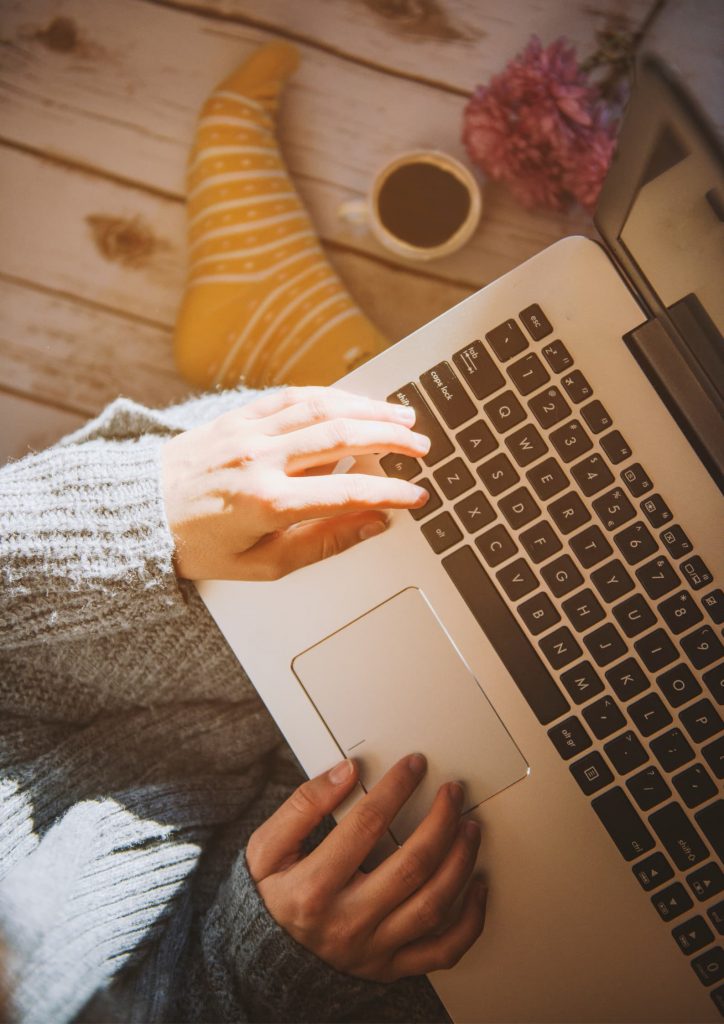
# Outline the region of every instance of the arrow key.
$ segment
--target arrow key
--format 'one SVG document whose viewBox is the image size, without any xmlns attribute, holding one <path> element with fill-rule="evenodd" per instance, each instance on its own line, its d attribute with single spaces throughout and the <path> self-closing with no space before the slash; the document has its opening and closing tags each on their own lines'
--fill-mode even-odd
<svg viewBox="0 0 724 1024">
<path fill-rule="evenodd" d="M 711 930 L 701 916 L 697 916 L 679 925 L 672 930 L 674 938 L 683 952 L 688 956 L 702 949 L 714 940 L 714 936 Z"/>
<path fill-rule="evenodd" d="M 699 901 L 704 901 L 716 895 L 724 889 L 724 874 L 718 863 L 711 862 L 700 867 L 695 871 L 688 875 L 686 879 L 688 884 Z"/>
</svg>

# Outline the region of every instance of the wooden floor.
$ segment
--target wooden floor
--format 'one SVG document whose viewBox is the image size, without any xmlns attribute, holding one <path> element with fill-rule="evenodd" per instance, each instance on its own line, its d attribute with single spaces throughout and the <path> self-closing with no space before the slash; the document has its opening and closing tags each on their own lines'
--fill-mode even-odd
<svg viewBox="0 0 724 1024">
<path fill-rule="evenodd" d="M 420 268 L 385 254 L 373 239 L 344 223 L 338 213 L 341 202 L 364 194 L 376 168 L 403 150 L 427 145 L 461 155 L 461 114 L 467 95 L 522 48 L 533 31 L 546 42 L 565 33 L 584 55 L 594 48 L 596 30 L 637 28 L 655 0 L 244 0 L 0 0 L 0 461 L 49 444 L 122 394 L 146 403 L 163 405 L 188 393 L 172 364 L 171 332 L 184 281 L 184 170 L 198 108 L 211 88 L 261 42 L 277 35 L 298 43 L 303 61 L 285 96 L 280 129 L 283 151 L 330 256 L 362 307 L 393 340 L 399 338 L 561 236 L 592 230 L 587 217 L 525 212 L 498 187 L 485 187 L 483 219 L 472 242 L 458 254 Z M 704 99 L 717 95 L 716 47 L 722 38 L 722 4 L 709 0 L 667 0 L 651 32 Z"/>
</svg>

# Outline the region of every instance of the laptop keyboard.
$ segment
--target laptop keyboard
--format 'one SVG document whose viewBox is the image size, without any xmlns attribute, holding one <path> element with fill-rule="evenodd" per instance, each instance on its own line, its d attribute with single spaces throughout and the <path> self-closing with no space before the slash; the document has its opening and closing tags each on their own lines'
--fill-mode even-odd
<svg viewBox="0 0 724 1024">
<path fill-rule="evenodd" d="M 724 730 L 718 706 L 724 703 L 724 594 L 620 431 L 563 344 L 536 303 L 469 344 L 390 395 L 388 400 L 412 406 L 417 414 L 415 429 L 430 436 L 431 448 L 422 461 L 393 453 L 379 460 L 386 475 L 412 480 L 431 494 L 427 505 L 409 512 L 499 656 L 595 812 L 682 951 L 724 1015 L 724 952 L 716 937 L 724 933 L 724 807 L 720 781 L 724 776 Z"/>
</svg>

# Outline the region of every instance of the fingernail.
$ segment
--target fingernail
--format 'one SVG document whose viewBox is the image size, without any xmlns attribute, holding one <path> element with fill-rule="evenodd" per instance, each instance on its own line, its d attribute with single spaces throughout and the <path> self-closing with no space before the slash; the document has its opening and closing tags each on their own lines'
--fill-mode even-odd
<svg viewBox="0 0 724 1024">
<path fill-rule="evenodd" d="M 424 488 L 418 488 L 418 495 L 416 501 L 416 505 L 420 507 L 425 504 L 429 501 L 430 493 Z"/>
<path fill-rule="evenodd" d="M 480 827 L 474 820 L 467 820 L 463 826 L 463 833 L 466 840 L 467 841 L 472 844 L 477 842 L 480 837 Z"/>
<path fill-rule="evenodd" d="M 380 534 L 386 530 L 389 524 L 387 519 L 382 520 L 378 519 L 367 523 L 360 528 L 358 536 L 361 541 L 363 541 Z"/>
<path fill-rule="evenodd" d="M 410 424 L 415 421 L 416 415 L 414 409 L 409 406 L 399 405 L 395 407 L 395 411 L 399 418 Z"/>
<path fill-rule="evenodd" d="M 407 763 L 409 770 L 415 775 L 422 775 L 426 768 L 426 758 L 421 754 L 417 753 L 410 756 Z"/>
<path fill-rule="evenodd" d="M 463 790 L 461 785 L 455 781 L 448 784 L 448 795 L 451 803 L 458 812 L 462 806 L 463 800 Z"/>
<path fill-rule="evenodd" d="M 353 765 L 350 760 L 345 759 L 333 767 L 328 774 L 328 778 L 333 784 L 337 785 L 341 784 L 349 779 L 353 770 Z"/>
<path fill-rule="evenodd" d="M 431 446 L 431 441 L 429 437 L 425 435 L 417 433 L 413 433 L 413 444 L 416 450 L 417 450 L 422 454 L 426 454 L 429 450 Z"/>
</svg>

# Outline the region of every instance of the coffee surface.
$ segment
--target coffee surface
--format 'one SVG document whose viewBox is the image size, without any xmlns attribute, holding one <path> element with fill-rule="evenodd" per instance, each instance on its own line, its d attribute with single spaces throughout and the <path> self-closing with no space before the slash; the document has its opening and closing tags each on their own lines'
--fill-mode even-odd
<svg viewBox="0 0 724 1024">
<path fill-rule="evenodd" d="M 378 192 L 377 203 L 379 217 L 386 229 L 400 240 L 420 248 L 432 248 L 442 244 L 452 237 L 465 221 L 470 211 L 471 199 L 467 188 L 454 174 L 432 163 L 419 161 L 400 166 L 388 176 Z"/>
</svg>

